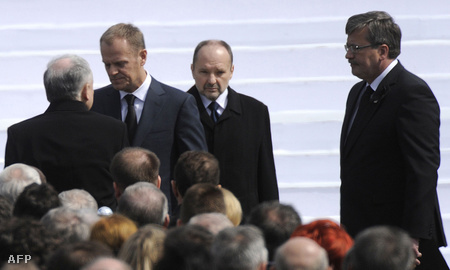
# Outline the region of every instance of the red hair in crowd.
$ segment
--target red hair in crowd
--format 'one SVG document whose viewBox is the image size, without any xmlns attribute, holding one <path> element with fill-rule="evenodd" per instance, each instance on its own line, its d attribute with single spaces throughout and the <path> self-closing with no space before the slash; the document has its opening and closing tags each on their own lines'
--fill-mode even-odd
<svg viewBox="0 0 450 270">
<path fill-rule="evenodd" d="M 291 235 L 291 238 L 300 236 L 309 238 L 315 241 L 327 251 L 330 265 L 335 270 L 341 270 L 343 261 L 346 254 L 353 244 L 353 240 L 345 230 L 332 220 L 323 219 L 321 220 L 317 220 L 307 224 L 298 226 Z"/>
</svg>

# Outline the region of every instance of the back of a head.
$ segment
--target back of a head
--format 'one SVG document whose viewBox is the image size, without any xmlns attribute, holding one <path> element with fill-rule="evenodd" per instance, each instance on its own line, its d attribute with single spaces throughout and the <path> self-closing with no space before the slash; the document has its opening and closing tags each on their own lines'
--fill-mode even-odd
<svg viewBox="0 0 450 270">
<path fill-rule="evenodd" d="M 349 234 L 337 223 L 327 219 L 323 219 L 321 220 L 317 220 L 307 224 L 297 227 L 290 237 L 306 237 L 315 241 L 327 251 L 330 264 L 334 270 L 342 270 L 342 264 L 346 254 L 353 244 L 353 240 Z"/>
<path fill-rule="evenodd" d="M 400 228 L 385 226 L 377 226 L 366 229 L 357 235 L 353 246 L 347 254 L 344 261 L 343 269 L 348 270 L 400 270 L 411 269 L 414 264 L 415 258 L 412 247 L 412 241 L 408 234 Z"/>
<path fill-rule="evenodd" d="M 68 244 L 63 246 L 54 253 L 50 258 L 47 264 L 47 270 L 58 270 L 62 269 L 67 270 L 78 270 L 100 257 L 113 257 L 114 255 L 111 249 L 104 244 L 96 241 L 82 241 L 77 243 Z"/>
<path fill-rule="evenodd" d="M 91 210 L 75 210 L 70 208 L 64 207 L 59 207 L 50 210 L 42 217 L 41 221 L 47 229 L 53 232 L 54 234 L 59 236 L 66 243 L 74 243 L 88 240 L 90 236 L 91 227 L 95 221 L 99 219 L 95 211 Z"/>
<path fill-rule="evenodd" d="M 214 270 L 213 257 L 211 253 L 211 246 L 214 236 L 206 229 L 197 225 L 185 225 L 183 226 L 175 227 L 169 230 L 166 238 L 164 244 L 163 256 L 154 269 L 159 270 L 187 269 L 206 270 Z"/>
<path fill-rule="evenodd" d="M 219 162 L 213 155 L 208 152 L 204 151 L 188 151 L 181 154 L 175 166 L 174 173 L 174 179 L 176 182 L 176 187 L 183 198 L 188 188 L 195 184 L 200 183 L 210 183 L 214 185 L 218 185 L 220 180 L 220 175 Z"/>
<path fill-rule="evenodd" d="M 126 217 L 122 215 L 116 213 L 106 217 L 103 217 L 92 226 L 91 231 L 90 240 L 102 242 L 111 248 L 116 255 L 119 251 L 124 242 L 133 234 L 138 230 L 137 226 L 133 221 Z"/>
<path fill-rule="evenodd" d="M 12 199 L 8 196 L 0 195 L 0 225 L 10 219 L 12 216 L 13 209 L 14 205 Z"/>
<path fill-rule="evenodd" d="M 118 255 L 118 257 L 128 263 L 134 270 L 152 270 L 163 255 L 163 246 L 166 236 L 166 232 L 162 226 L 151 224 L 139 228 L 137 232 L 130 236 L 126 242 L 122 246 Z"/>
<path fill-rule="evenodd" d="M 198 214 L 215 212 L 225 214 L 226 216 L 226 207 L 224 197 L 222 192 L 218 186 L 208 183 L 200 183 L 194 185 L 188 189 L 183 199 L 183 202 L 181 206 L 180 219 L 183 224 L 187 224 L 189 222 L 190 218 Z"/>
<path fill-rule="evenodd" d="M 191 218 L 188 224 L 197 225 L 204 227 L 210 231 L 213 235 L 217 235 L 221 230 L 235 226 L 228 218 L 227 216 L 221 213 L 204 213 L 195 216 Z"/>
<path fill-rule="evenodd" d="M 266 265 L 268 261 L 268 252 L 266 248 L 262 232 L 257 227 L 250 225 L 242 225 L 240 226 L 231 228 L 227 228 L 218 233 L 213 242 L 212 250 L 215 261 L 215 265 L 218 270 L 250 270 L 259 269 L 262 265 Z"/>
<path fill-rule="evenodd" d="M 61 245 L 61 240 L 52 232 L 45 228 L 41 222 L 35 219 L 14 217 L 9 220 L 0 226 L 0 265 L 7 262 L 10 258 L 10 256 L 25 255 L 31 255 L 31 261 L 41 268 L 45 265 L 47 258 Z"/>
<path fill-rule="evenodd" d="M 121 191 L 123 191 L 129 186 L 139 182 L 147 182 L 158 186 L 159 178 L 158 179 L 159 174 L 160 162 L 159 158 L 152 152 L 146 149 L 139 147 L 127 147 L 118 152 L 111 161 L 110 170 L 114 180 Z"/>
<path fill-rule="evenodd" d="M 290 237 L 295 228 L 302 224 L 300 216 L 294 208 L 290 205 L 284 204 L 277 201 L 267 201 L 259 204 L 253 208 L 248 217 L 247 223 L 255 226 L 261 229 L 263 233 L 269 253 L 269 259 L 272 260 L 276 249 Z"/>
<path fill-rule="evenodd" d="M 71 189 L 73 190 L 69 190 L 61 192 L 58 196 L 63 206 L 69 208 L 76 210 L 81 209 L 91 209 L 97 211 L 98 209 L 98 205 L 94 197 L 88 192 L 84 190 L 80 189 Z"/>
<path fill-rule="evenodd" d="M 236 226 L 240 225 L 242 220 L 242 214 L 243 214 L 241 205 L 239 201 L 235 195 L 229 190 L 223 187 L 219 190 L 221 190 L 224 196 L 224 199 L 226 207 L 226 214 L 232 223 Z"/>
<path fill-rule="evenodd" d="M 57 191 L 51 185 L 47 183 L 39 184 L 34 183 L 26 187 L 17 199 L 14 206 L 13 215 L 19 217 L 29 217 L 37 219 L 41 219 L 48 211 L 54 208 L 61 206 Z"/>
<path fill-rule="evenodd" d="M 132 270 L 132 268 L 126 263 L 118 259 L 110 257 L 101 257 L 94 260 L 94 261 L 82 268 L 82 270 Z"/>
<path fill-rule="evenodd" d="M 40 176 L 37 170 L 34 168 L 25 164 L 20 163 L 16 163 L 9 166 L 5 168 L 0 174 L 0 195 L 6 196 L 10 197 L 12 201 L 15 201 L 25 187 L 33 183 L 40 184 L 42 183 Z"/>
<path fill-rule="evenodd" d="M 55 58 L 50 61 L 47 66 L 47 69 L 44 74 L 44 84 L 48 102 L 54 102 L 70 100 L 81 100 L 81 91 L 84 85 L 90 82 L 92 82 L 93 78 L 92 72 L 88 63 L 86 60 L 79 56 L 71 54 L 67 54 Z"/>
<path fill-rule="evenodd" d="M 148 224 L 154 224 L 163 225 L 168 212 L 168 200 L 164 193 L 154 185 L 146 182 L 138 182 L 126 188 L 118 202 L 117 212 L 126 216 L 137 223 L 139 227 Z"/>
<path fill-rule="evenodd" d="M 326 251 L 313 240 L 305 237 L 296 237 L 290 239 L 276 250 L 275 259 L 275 268 L 278 270 L 325 270 L 329 269 L 329 264 Z"/>
</svg>

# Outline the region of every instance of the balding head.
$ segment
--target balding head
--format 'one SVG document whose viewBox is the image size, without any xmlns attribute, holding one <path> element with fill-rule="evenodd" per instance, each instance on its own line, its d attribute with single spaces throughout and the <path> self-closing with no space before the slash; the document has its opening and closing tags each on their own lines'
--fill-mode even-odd
<svg viewBox="0 0 450 270">
<path fill-rule="evenodd" d="M 10 198 L 13 201 L 15 201 L 25 187 L 33 183 L 40 184 L 42 183 L 40 176 L 37 170 L 33 167 L 21 163 L 17 163 L 9 166 L 4 169 L 0 174 L 0 194 Z"/>
<path fill-rule="evenodd" d="M 275 265 L 277 270 L 291 270 L 295 269 L 300 270 L 327 270 L 329 266 L 328 259 L 326 251 L 313 240 L 305 237 L 296 237 L 290 239 L 277 250 L 275 257 Z"/>
<path fill-rule="evenodd" d="M 92 263 L 81 269 L 84 270 L 132 270 L 132 269 L 129 265 L 122 261 L 118 259 L 112 258 L 104 257 L 96 260 Z"/>
</svg>

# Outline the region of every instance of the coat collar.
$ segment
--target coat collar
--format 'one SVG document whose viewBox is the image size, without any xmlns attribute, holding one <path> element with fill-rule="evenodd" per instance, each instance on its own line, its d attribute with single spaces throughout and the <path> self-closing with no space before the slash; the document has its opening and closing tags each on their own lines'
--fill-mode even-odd
<svg viewBox="0 0 450 270">
<path fill-rule="evenodd" d="M 47 108 L 46 113 L 50 112 L 61 111 L 90 111 L 87 107 L 83 102 L 75 100 L 61 100 L 54 102 L 50 103 L 49 107 Z"/>
<path fill-rule="evenodd" d="M 240 100 L 240 95 L 230 87 L 228 87 L 228 100 L 227 105 L 219 119 L 216 124 L 220 124 L 221 122 L 225 121 L 230 118 L 233 114 L 242 115 L 242 108 Z M 194 84 L 187 92 L 191 94 L 195 97 L 199 111 L 201 119 L 201 121 L 209 127 L 212 128 L 215 126 L 209 115 L 201 99 L 200 94 L 198 90 Z"/>
</svg>

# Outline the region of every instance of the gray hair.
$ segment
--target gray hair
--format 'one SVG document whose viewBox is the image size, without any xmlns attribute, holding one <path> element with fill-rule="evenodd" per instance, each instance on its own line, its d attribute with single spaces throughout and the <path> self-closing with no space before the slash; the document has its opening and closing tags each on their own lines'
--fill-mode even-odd
<svg viewBox="0 0 450 270">
<path fill-rule="evenodd" d="M 154 224 L 163 225 L 168 212 L 168 200 L 164 193 L 153 184 L 146 182 L 139 182 L 127 187 L 118 202 L 117 212 L 126 216 L 136 222 L 141 226 L 148 224 Z"/>
<path fill-rule="evenodd" d="M 362 270 L 382 269 L 389 270 L 398 270 L 409 269 L 414 265 L 415 256 L 412 247 L 412 240 L 408 234 L 403 230 L 399 228 L 387 226 L 375 226 L 365 230 L 356 236 L 353 247 L 348 252 L 344 260 L 343 269 Z"/>
<path fill-rule="evenodd" d="M 400 55 L 401 49 L 401 31 L 399 26 L 395 23 L 393 18 L 386 12 L 382 11 L 373 11 L 352 16 L 348 19 L 345 30 L 347 35 L 351 34 L 356 30 L 360 30 L 367 26 L 368 30 L 368 36 L 366 37 L 367 41 L 374 46 L 385 44 L 389 47 L 389 58 L 394 59 Z"/>
<path fill-rule="evenodd" d="M 42 183 L 38 171 L 34 168 L 25 164 L 19 163 L 15 163 L 5 168 L 0 174 L 0 194 L 9 198 L 14 202 L 15 202 L 17 198 L 24 189 L 24 188 L 33 183 L 40 184 Z"/>
<path fill-rule="evenodd" d="M 65 191 L 61 192 L 58 196 L 63 206 L 76 210 L 83 209 L 88 208 L 86 209 L 91 209 L 97 211 L 98 209 L 98 205 L 96 201 L 92 195 L 88 192 L 84 190 L 80 189 L 72 189 Z"/>
<path fill-rule="evenodd" d="M 47 99 L 49 102 L 53 102 L 61 100 L 79 100 L 81 91 L 85 84 L 93 80 L 92 72 L 88 63 L 86 60 L 79 56 L 71 54 L 67 54 L 55 58 L 48 63 L 47 68 L 44 74 L 44 84 L 46 91 Z"/>
<path fill-rule="evenodd" d="M 212 250 L 215 260 L 215 264 L 218 270 L 250 270 L 257 269 L 258 266 L 268 262 L 268 252 L 266 248 L 262 232 L 257 227 L 250 225 L 242 225 L 237 227 L 227 228 L 219 232 L 213 241 Z"/>
<path fill-rule="evenodd" d="M 94 223 L 101 218 L 97 216 L 96 211 L 84 209 L 82 210 L 76 210 L 65 207 L 59 207 L 51 210 L 44 215 L 41 219 L 42 224 L 49 230 L 53 232 L 59 236 L 67 243 L 73 243 L 86 240 L 89 240 L 91 228 Z"/>
</svg>

